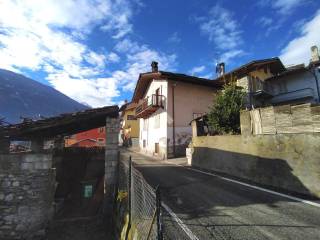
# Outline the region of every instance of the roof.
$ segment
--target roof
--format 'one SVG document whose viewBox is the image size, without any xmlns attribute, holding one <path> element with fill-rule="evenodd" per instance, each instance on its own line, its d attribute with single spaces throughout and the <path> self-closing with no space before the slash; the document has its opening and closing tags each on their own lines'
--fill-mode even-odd
<svg viewBox="0 0 320 240">
<path fill-rule="evenodd" d="M 171 80 L 175 81 L 182 82 L 199 85 L 215 88 L 222 88 L 223 84 L 223 82 L 192 76 L 187 75 L 178 73 L 167 72 L 163 71 L 159 71 L 157 72 L 149 72 L 140 74 L 139 77 L 138 81 L 136 85 L 134 93 L 132 98 L 132 102 L 137 102 L 139 99 L 143 98 L 144 94 L 152 80 Z"/>
<path fill-rule="evenodd" d="M 280 73 L 276 74 L 275 75 L 264 80 L 265 81 L 270 81 L 276 79 L 280 79 L 280 78 L 294 74 L 300 73 L 308 71 L 313 67 L 316 67 L 320 65 L 320 61 L 316 61 L 318 62 L 312 62 L 307 66 L 303 65 L 305 64 L 300 64 L 292 66 L 287 67 L 286 70 Z"/>
<path fill-rule="evenodd" d="M 73 113 L 62 114 L 58 116 L 44 119 L 36 121 L 31 121 L 20 123 L 21 124 L 10 125 L 0 128 L 0 132 L 4 134 L 4 136 L 8 137 L 13 140 L 27 140 L 35 138 L 40 139 L 49 139 L 54 137 L 58 135 L 71 135 L 76 133 L 81 132 L 100 127 L 105 126 L 106 121 L 106 117 L 114 118 L 118 117 L 118 106 L 108 106 L 106 107 L 91 109 Z"/>
<path fill-rule="evenodd" d="M 206 86 L 214 88 L 222 88 L 225 82 L 228 82 L 228 78 L 234 75 L 240 76 L 258 68 L 261 68 L 265 66 L 269 66 L 272 73 L 277 74 L 277 73 L 285 71 L 286 69 L 278 57 L 274 57 L 276 58 L 271 58 L 252 61 L 237 68 L 213 80 L 177 73 L 167 72 L 163 71 L 143 73 L 139 75 L 139 78 L 133 95 L 132 102 L 136 102 L 140 99 L 143 98 L 144 94 L 152 80 L 155 79 L 161 80 L 162 79 L 178 81 L 194 84 Z"/>
<path fill-rule="evenodd" d="M 225 74 L 215 79 L 218 80 L 223 80 L 232 76 L 239 76 L 244 75 L 251 71 L 255 70 L 255 69 L 264 67 L 265 66 L 269 66 L 273 74 L 278 74 L 276 73 L 282 72 L 286 70 L 285 66 L 282 64 L 281 60 L 277 57 L 273 58 L 270 58 L 258 60 L 255 60 L 245 64 Z"/>
<path fill-rule="evenodd" d="M 264 81 L 270 81 L 276 79 L 283 78 L 281 77 L 287 76 L 293 74 L 295 74 L 307 71 L 307 68 L 302 64 L 303 65 L 299 64 L 301 65 L 294 66 L 287 68 L 287 70 L 285 71 L 270 77 L 265 79 Z"/>
<path fill-rule="evenodd" d="M 128 110 L 133 109 L 137 107 L 137 103 L 133 102 L 131 102 L 126 106 L 125 110 Z"/>
</svg>

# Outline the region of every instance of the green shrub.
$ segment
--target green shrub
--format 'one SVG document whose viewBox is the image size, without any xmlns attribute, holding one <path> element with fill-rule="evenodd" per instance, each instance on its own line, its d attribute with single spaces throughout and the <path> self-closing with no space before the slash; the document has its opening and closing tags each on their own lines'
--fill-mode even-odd
<svg viewBox="0 0 320 240">
<path fill-rule="evenodd" d="M 213 105 L 210 109 L 208 116 L 208 122 L 210 130 L 213 134 L 235 134 L 240 133 L 240 110 L 242 110 L 245 93 L 242 88 L 238 87 L 234 84 L 224 85 L 224 88 L 218 95 L 214 100 Z"/>
</svg>

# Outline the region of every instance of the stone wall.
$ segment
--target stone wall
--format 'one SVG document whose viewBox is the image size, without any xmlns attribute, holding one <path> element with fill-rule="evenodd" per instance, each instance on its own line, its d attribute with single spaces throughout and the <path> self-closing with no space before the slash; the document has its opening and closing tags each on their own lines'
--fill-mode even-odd
<svg viewBox="0 0 320 240">
<path fill-rule="evenodd" d="M 106 118 L 106 135 L 105 158 L 105 168 L 104 201 L 104 212 L 107 225 L 113 228 L 112 215 L 114 208 L 114 204 L 117 192 L 117 186 L 116 188 L 117 178 L 117 171 L 119 160 L 119 118 Z"/>
<path fill-rule="evenodd" d="M 212 170 L 255 182 L 261 184 L 293 192 L 320 197 L 320 134 L 288 134 L 266 135 L 250 135 L 246 136 L 242 135 L 216 136 L 194 137 L 192 143 L 193 147 L 192 152 L 192 165 L 200 168 Z"/>
<path fill-rule="evenodd" d="M 43 236 L 45 233 L 45 228 L 53 213 L 53 199 L 55 178 L 53 170 L 51 169 L 52 159 L 51 154 L 34 154 L 29 153 L 25 154 L 1 154 L 0 157 L 0 240 L 11 239 L 36 239 L 36 236 Z"/>
<path fill-rule="evenodd" d="M 246 135 L 248 134 L 252 134 L 256 135 L 261 134 L 301 133 L 307 133 L 320 132 L 320 106 L 307 103 L 308 104 L 274 106 L 259 108 L 249 111 L 242 111 L 240 121 L 241 119 L 241 133 Z"/>
</svg>

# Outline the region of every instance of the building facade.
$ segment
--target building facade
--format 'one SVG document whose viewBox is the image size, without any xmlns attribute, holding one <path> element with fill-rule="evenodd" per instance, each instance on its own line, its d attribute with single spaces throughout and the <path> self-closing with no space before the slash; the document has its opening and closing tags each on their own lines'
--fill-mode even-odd
<svg viewBox="0 0 320 240">
<path fill-rule="evenodd" d="M 65 138 L 65 147 L 103 147 L 105 146 L 105 142 L 106 136 L 105 129 L 106 128 L 102 127 L 100 128 L 92 129 L 90 130 L 78 133 Z"/>
<path fill-rule="evenodd" d="M 120 133 L 122 142 L 124 146 L 131 147 L 139 147 L 139 122 L 136 117 L 135 114 L 137 104 L 135 103 L 126 103 L 120 108 L 121 114 L 121 118 L 120 123 L 121 129 Z"/>
<path fill-rule="evenodd" d="M 163 159 L 178 156 L 185 155 L 185 150 L 192 138 L 192 131 L 190 123 L 193 119 L 207 113 L 214 100 L 217 90 L 222 88 L 222 82 L 199 78 L 185 75 L 159 71 L 156 68 L 150 73 L 141 74 L 138 81 L 133 98 L 133 101 L 137 103 L 136 112 L 136 118 L 138 118 L 140 127 L 139 140 L 140 151 L 147 154 Z"/>
</svg>

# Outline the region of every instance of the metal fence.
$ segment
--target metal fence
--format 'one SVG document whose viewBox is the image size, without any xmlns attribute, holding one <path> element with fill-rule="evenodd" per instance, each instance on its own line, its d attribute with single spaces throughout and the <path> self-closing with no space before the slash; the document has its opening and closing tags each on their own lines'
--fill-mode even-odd
<svg viewBox="0 0 320 240">
<path fill-rule="evenodd" d="M 128 193 L 128 206 L 129 218 L 128 231 L 130 228 L 132 234 L 137 236 L 137 239 L 145 240 L 154 239 L 162 240 L 163 238 L 161 202 L 160 196 L 160 192 L 159 188 L 155 189 L 147 183 L 142 175 L 133 165 L 130 156 L 130 159 L 126 161 L 120 161 L 119 166 L 119 191 L 126 192 Z"/>
</svg>

